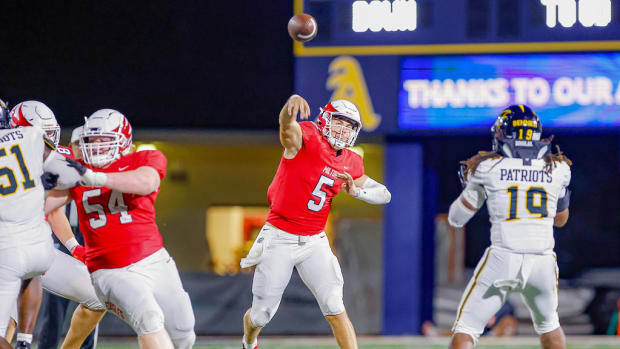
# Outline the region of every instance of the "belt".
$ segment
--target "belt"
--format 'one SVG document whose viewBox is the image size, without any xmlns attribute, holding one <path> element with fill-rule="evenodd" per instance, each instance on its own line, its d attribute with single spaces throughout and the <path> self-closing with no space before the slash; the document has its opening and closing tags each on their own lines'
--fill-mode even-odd
<svg viewBox="0 0 620 349">
<path fill-rule="evenodd" d="M 312 235 L 305 235 L 293 234 L 285 231 L 276 227 L 269 223 L 265 223 L 269 228 L 277 231 L 277 238 L 287 240 L 296 241 L 300 243 L 303 243 L 323 238 L 326 238 L 326 233 L 324 232 Z"/>
</svg>

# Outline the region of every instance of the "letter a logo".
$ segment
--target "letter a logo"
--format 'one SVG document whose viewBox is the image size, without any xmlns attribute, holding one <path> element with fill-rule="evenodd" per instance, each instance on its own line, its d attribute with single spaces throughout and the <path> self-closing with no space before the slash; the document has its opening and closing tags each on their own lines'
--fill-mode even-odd
<svg viewBox="0 0 620 349">
<path fill-rule="evenodd" d="M 363 129 L 367 131 L 371 131 L 377 128 L 381 121 L 381 116 L 375 113 L 372 104 L 363 73 L 358 61 L 354 58 L 350 56 L 341 56 L 334 59 L 329 66 L 329 77 L 326 84 L 327 90 L 334 90 L 330 100 L 341 99 L 345 99 L 350 101 L 357 106 L 361 115 Z"/>
</svg>

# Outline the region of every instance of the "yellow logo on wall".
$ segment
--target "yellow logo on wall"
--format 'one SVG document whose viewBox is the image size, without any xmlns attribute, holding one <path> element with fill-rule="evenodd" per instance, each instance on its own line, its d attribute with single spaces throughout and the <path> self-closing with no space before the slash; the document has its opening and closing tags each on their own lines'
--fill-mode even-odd
<svg viewBox="0 0 620 349">
<path fill-rule="evenodd" d="M 350 56 L 340 56 L 333 60 L 329 66 L 329 77 L 326 84 L 327 89 L 334 90 L 330 100 L 341 99 L 345 99 L 350 101 L 357 106 L 361 115 L 363 129 L 367 131 L 371 131 L 377 128 L 381 121 L 381 116 L 375 113 L 360 64 L 356 59 Z"/>
</svg>

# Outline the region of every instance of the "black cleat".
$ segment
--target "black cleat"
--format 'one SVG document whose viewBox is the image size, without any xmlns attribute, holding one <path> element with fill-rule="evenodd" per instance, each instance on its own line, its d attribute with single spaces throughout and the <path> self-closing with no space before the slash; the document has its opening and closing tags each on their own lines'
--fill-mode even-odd
<svg viewBox="0 0 620 349">
<path fill-rule="evenodd" d="M 31 343 L 27 343 L 26 341 L 17 341 L 17 343 L 15 347 L 15 349 L 30 349 L 31 347 Z"/>
</svg>

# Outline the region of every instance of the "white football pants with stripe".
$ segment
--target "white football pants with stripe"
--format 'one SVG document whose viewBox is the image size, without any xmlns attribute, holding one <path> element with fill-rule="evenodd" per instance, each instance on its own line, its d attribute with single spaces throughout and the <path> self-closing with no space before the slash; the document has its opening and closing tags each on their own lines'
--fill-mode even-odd
<svg viewBox="0 0 620 349">
<path fill-rule="evenodd" d="M 489 247 L 481 259 L 462 297 L 457 313 L 452 333 L 462 333 L 470 335 L 476 342 L 488 322 L 502 306 L 511 292 L 519 292 L 530 312 L 535 330 L 539 335 L 550 332 L 560 327 L 557 311 L 558 303 L 558 270 L 555 254 L 551 252 L 547 254 L 533 254 L 515 253 L 494 247 Z"/>
</svg>

